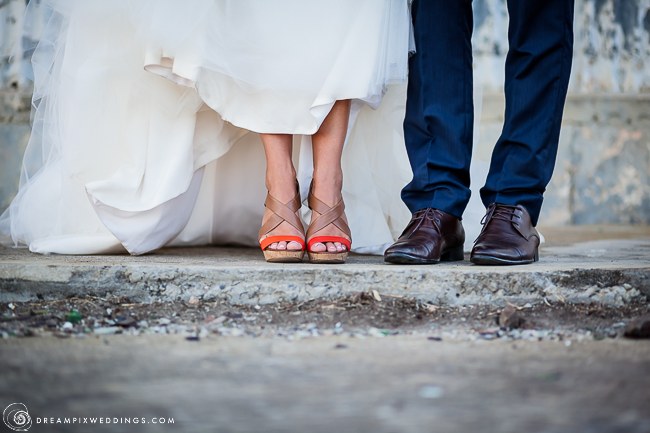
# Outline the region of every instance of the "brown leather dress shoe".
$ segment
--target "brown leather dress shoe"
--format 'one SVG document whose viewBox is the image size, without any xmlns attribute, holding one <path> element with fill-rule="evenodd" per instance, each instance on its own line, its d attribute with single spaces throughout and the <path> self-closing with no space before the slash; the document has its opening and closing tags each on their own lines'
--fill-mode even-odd
<svg viewBox="0 0 650 433">
<path fill-rule="evenodd" d="M 449 214 L 437 209 L 427 208 L 414 213 L 411 220 L 398 240 L 384 252 L 384 258 L 385 262 L 400 264 L 433 264 L 443 261 L 456 261 L 464 259 L 463 248 L 465 234 L 460 220 Z"/>
<path fill-rule="evenodd" d="M 538 249 L 540 241 L 539 234 L 533 226 L 527 210 L 521 205 L 513 206 L 497 204 L 491 204 L 488 208 L 486 214 L 481 222 L 483 226 L 482 230 L 475 242 L 470 257 L 472 263 L 480 265 L 512 265 L 533 263 L 538 260 Z"/>
</svg>

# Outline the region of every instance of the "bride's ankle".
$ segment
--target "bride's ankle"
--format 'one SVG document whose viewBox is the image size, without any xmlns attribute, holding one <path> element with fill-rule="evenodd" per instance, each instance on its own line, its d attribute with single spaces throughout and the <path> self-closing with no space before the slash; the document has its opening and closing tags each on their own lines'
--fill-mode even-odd
<svg viewBox="0 0 650 433">
<path fill-rule="evenodd" d="M 334 177 L 314 177 L 312 184 L 312 192 L 315 197 L 329 205 L 335 205 L 342 197 L 342 184 L 343 182 L 342 175 Z"/>
<path fill-rule="evenodd" d="M 265 183 L 267 189 L 272 196 L 281 202 L 285 202 L 292 199 L 298 193 L 295 172 L 286 174 L 276 175 L 271 175 L 267 174 Z"/>
</svg>

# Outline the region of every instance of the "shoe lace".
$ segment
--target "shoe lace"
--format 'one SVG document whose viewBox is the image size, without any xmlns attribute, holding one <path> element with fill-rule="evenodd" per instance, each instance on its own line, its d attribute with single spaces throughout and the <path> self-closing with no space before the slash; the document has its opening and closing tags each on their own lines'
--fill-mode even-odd
<svg viewBox="0 0 650 433">
<path fill-rule="evenodd" d="M 486 213 L 481 220 L 482 229 L 477 237 L 474 241 L 475 244 L 486 229 L 489 222 L 493 219 L 498 219 L 510 222 L 516 214 L 517 207 L 508 205 L 498 205 L 494 203 L 489 205 Z"/>
<path fill-rule="evenodd" d="M 481 221 L 481 225 L 485 226 L 491 219 L 500 219 L 506 221 L 512 221 L 513 216 L 515 216 L 517 208 L 516 206 L 504 205 L 491 204 L 488 208 L 487 212 Z"/>
<path fill-rule="evenodd" d="M 437 231 L 441 231 L 437 221 L 436 215 L 436 211 L 432 208 L 428 208 L 415 213 L 413 217 L 413 223 L 416 224 L 416 227 L 419 227 L 423 221 L 428 220 L 433 224 Z"/>
</svg>

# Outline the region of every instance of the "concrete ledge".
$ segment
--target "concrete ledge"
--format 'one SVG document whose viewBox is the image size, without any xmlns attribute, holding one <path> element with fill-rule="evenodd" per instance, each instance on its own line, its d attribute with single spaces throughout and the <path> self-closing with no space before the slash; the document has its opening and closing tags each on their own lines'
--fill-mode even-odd
<svg viewBox="0 0 650 433">
<path fill-rule="evenodd" d="M 646 93 L 629 94 L 613 93 L 568 93 L 562 120 L 564 125 L 570 124 L 582 126 L 606 125 L 610 127 L 625 127 L 642 122 L 649 122 L 650 114 L 648 110 L 650 106 L 650 94 Z M 490 92 L 482 94 L 482 102 L 481 121 L 485 123 L 496 122 L 500 123 L 504 122 L 505 97 L 503 92 Z"/>
<path fill-rule="evenodd" d="M 509 302 L 535 304 L 544 302 L 591 303 L 615 306 L 636 302 L 646 302 L 650 295 L 650 238 L 645 227 L 640 238 L 600 240 L 543 248 L 541 262 L 532 265 L 509 267 L 481 267 L 465 262 L 427 266 L 400 266 L 383 264 L 381 257 L 353 255 L 345 265 L 313 265 L 308 263 L 285 265 L 264 263 L 259 250 L 238 248 L 170 248 L 145 256 L 40 256 L 18 249 L 0 248 L 0 302 L 13 302 L 40 299 L 58 299 L 75 296 L 125 296 L 135 302 L 174 301 L 195 298 L 239 305 L 269 304 L 279 302 L 299 302 L 320 298 L 336 298 L 363 291 L 376 290 L 380 295 L 405 297 L 442 305 L 503 305 Z"/>
</svg>

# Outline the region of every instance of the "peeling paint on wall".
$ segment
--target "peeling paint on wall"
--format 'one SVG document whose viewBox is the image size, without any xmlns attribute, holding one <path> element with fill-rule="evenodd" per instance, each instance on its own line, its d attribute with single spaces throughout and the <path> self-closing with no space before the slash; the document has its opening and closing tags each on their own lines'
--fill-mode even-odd
<svg viewBox="0 0 650 433">
<path fill-rule="evenodd" d="M 650 31 L 644 22 L 650 13 L 650 0 L 593 0 L 583 2 L 576 14 L 576 24 L 575 71 L 572 82 L 572 91 L 578 91 L 582 93 L 595 92 L 608 92 L 625 93 L 650 92 L 650 72 L 648 72 L 650 57 Z"/>
<path fill-rule="evenodd" d="M 28 89 L 32 86 L 30 81 L 31 73 L 30 57 L 36 42 L 41 36 L 45 24 L 48 17 L 47 8 L 42 0 L 32 0 L 34 10 L 34 14 L 30 16 L 31 21 L 25 22 L 25 9 L 29 0 L 0 0 L 0 90 L 7 89 Z"/>
<path fill-rule="evenodd" d="M 625 93 L 650 92 L 650 0 L 577 0 L 576 6 L 574 30 L 575 36 L 574 61 L 570 93 Z M 503 66 L 508 47 L 507 34 L 508 13 L 505 0 L 474 0 L 475 29 L 473 38 L 475 67 L 477 71 L 476 79 L 486 91 L 501 90 L 504 76 Z"/>
</svg>

